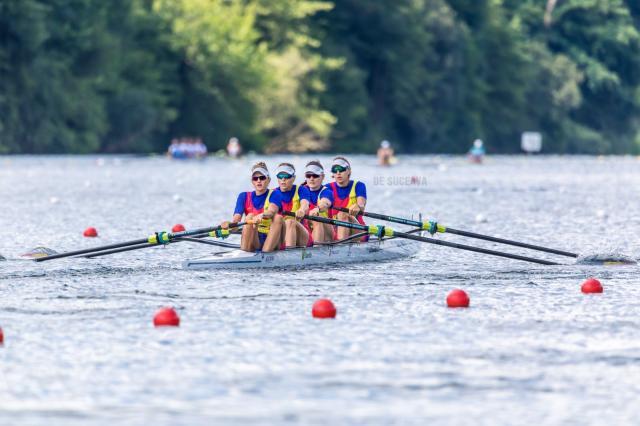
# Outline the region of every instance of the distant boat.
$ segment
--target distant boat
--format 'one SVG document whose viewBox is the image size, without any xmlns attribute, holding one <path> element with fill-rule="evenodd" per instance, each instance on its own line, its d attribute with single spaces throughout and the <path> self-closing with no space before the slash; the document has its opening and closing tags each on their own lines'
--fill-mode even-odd
<svg viewBox="0 0 640 426">
<path fill-rule="evenodd" d="M 206 146 L 200 138 L 196 139 L 184 138 L 180 140 L 174 139 L 169 147 L 167 151 L 168 156 L 173 159 L 178 159 L 182 160 L 187 159 L 201 159 L 206 158 L 208 151 Z"/>
</svg>

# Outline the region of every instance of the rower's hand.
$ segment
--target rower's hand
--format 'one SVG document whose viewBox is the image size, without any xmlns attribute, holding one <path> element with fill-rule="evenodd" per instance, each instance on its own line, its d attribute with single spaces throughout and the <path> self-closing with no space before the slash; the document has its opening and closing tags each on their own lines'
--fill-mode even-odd
<svg viewBox="0 0 640 426">
<path fill-rule="evenodd" d="M 316 207 L 309 211 L 308 215 L 311 216 L 319 216 L 320 211 L 318 207 Z"/>
<path fill-rule="evenodd" d="M 223 229 L 229 229 L 229 225 L 230 223 L 229 221 L 225 221 L 221 223 L 220 227 Z"/>
<path fill-rule="evenodd" d="M 359 205 L 355 204 L 349 208 L 349 214 L 355 217 L 362 211 Z"/>
<path fill-rule="evenodd" d="M 302 220 L 305 214 L 305 211 L 301 208 L 295 212 L 295 216 L 297 220 Z"/>
<path fill-rule="evenodd" d="M 258 224 L 262 221 L 264 214 L 265 213 L 260 213 L 254 216 L 253 217 L 251 221 L 254 226 Z"/>
</svg>

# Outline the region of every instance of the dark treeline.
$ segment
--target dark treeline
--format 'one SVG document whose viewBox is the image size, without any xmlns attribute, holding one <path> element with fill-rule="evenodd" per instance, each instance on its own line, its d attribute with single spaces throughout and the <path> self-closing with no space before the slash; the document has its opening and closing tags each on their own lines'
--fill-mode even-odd
<svg viewBox="0 0 640 426">
<path fill-rule="evenodd" d="M 541 131 L 546 152 L 587 153 L 639 153 L 640 145 L 640 2 L 634 0 L 335 0 L 0 0 L 0 153 L 38 153 L 147 152 L 164 150 L 172 137 L 202 137 L 211 150 L 222 148 L 230 136 L 238 136 L 246 148 L 269 152 L 323 150 L 372 152 L 382 138 L 391 140 L 400 152 L 465 152 L 474 138 L 482 138 L 490 152 L 517 152 L 522 131 Z"/>
</svg>

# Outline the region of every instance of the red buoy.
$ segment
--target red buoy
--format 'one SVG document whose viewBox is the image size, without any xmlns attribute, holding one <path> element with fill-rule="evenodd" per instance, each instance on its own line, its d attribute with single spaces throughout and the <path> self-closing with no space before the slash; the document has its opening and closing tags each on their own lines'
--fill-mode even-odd
<svg viewBox="0 0 640 426">
<path fill-rule="evenodd" d="M 4 342 L 4 336 L 2 328 L 0 328 L 0 346 L 2 346 Z"/>
<path fill-rule="evenodd" d="M 453 308 L 457 308 L 468 307 L 470 303 L 470 299 L 466 292 L 462 290 L 458 289 L 453 289 L 447 296 L 446 301 L 448 307 Z"/>
<path fill-rule="evenodd" d="M 312 316 L 316 318 L 335 318 L 337 311 L 335 306 L 331 300 L 327 299 L 319 299 L 314 302 L 312 309 Z"/>
<path fill-rule="evenodd" d="M 182 232 L 186 230 L 184 226 L 181 224 L 176 224 L 172 227 L 172 231 L 173 233 Z"/>
<path fill-rule="evenodd" d="M 180 323 L 180 319 L 177 313 L 173 308 L 169 307 L 165 307 L 157 311 L 155 315 L 153 320 L 154 326 L 158 327 L 165 326 L 173 326 L 177 327 Z"/>
<path fill-rule="evenodd" d="M 85 229 L 83 233 L 83 236 L 86 237 L 97 237 L 98 235 L 96 228 L 92 227 L 88 227 L 90 228 Z"/>
<path fill-rule="evenodd" d="M 584 281 L 581 287 L 581 291 L 586 294 L 593 293 L 603 293 L 603 287 L 599 280 L 598 280 L 594 278 L 588 278 L 588 279 Z"/>
</svg>

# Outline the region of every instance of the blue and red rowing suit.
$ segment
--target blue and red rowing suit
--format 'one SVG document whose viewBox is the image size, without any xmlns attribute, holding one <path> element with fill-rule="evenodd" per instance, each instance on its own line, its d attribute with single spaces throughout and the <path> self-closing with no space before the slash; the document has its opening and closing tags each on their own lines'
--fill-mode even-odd
<svg viewBox="0 0 640 426">
<path fill-rule="evenodd" d="M 270 198 L 269 203 L 277 204 L 279 208 L 279 212 L 285 211 L 296 212 L 300 207 L 301 200 L 306 200 L 310 203 L 310 193 L 308 187 L 304 185 L 300 186 L 294 184 L 290 190 L 285 192 L 281 191 L 280 188 L 276 188 L 272 193 L 277 196 Z M 313 246 L 313 241 L 308 226 L 303 221 L 303 225 L 309 234 L 309 241 L 307 246 Z M 293 220 L 296 218 L 289 216 L 285 216 L 284 220 Z"/>
<path fill-rule="evenodd" d="M 346 187 L 339 187 L 336 182 L 332 182 L 326 185 L 327 188 L 331 190 L 333 197 L 333 207 L 340 208 L 349 208 L 357 203 L 357 197 L 367 198 L 365 183 L 350 180 Z M 339 211 L 333 208 L 329 210 L 332 218 L 337 218 Z M 361 224 L 365 224 L 363 218 L 360 214 L 356 219 Z"/>
<path fill-rule="evenodd" d="M 248 214 L 257 215 L 263 213 L 265 208 L 279 196 L 275 195 L 273 190 L 267 190 L 266 192 L 258 196 L 255 191 L 249 192 L 241 192 L 238 196 L 234 213 L 247 216 Z M 258 224 L 259 240 L 261 244 L 263 244 L 270 229 L 272 219 L 264 219 Z"/>
</svg>

